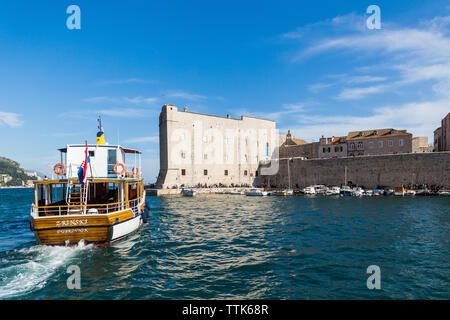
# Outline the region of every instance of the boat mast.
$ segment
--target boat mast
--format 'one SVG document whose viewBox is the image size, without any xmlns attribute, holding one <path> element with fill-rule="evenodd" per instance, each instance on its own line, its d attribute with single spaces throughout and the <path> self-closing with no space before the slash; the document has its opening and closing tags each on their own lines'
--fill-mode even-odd
<svg viewBox="0 0 450 320">
<path fill-rule="evenodd" d="M 344 181 L 345 179 L 344 184 L 346 187 L 347 185 L 347 166 L 345 166 L 345 176 Z"/>
<path fill-rule="evenodd" d="M 290 158 L 288 158 L 287 162 L 288 174 L 288 178 L 289 190 L 291 190 L 291 186 L 290 171 Z"/>
</svg>

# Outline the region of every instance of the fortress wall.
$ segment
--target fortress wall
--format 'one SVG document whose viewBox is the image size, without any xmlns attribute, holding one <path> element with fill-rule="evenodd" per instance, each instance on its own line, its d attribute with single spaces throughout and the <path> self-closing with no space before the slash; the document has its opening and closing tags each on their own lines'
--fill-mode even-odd
<svg viewBox="0 0 450 320">
<path fill-rule="evenodd" d="M 369 188 L 375 188 L 379 186 L 387 186 L 392 187 L 411 184 L 441 185 L 450 190 L 450 152 L 437 152 L 435 153 L 419 153 L 373 156 L 368 156 L 328 159 L 313 159 L 309 160 L 293 159 L 290 164 L 291 185 L 294 189 L 297 184 L 300 188 L 314 184 L 335 185 L 339 186 L 345 182 L 345 170 L 347 166 L 347 180 L 355 184 Z M 278 175 L 263 177 L 263 182 L 268 185 L 279 185 L 288 184 L 287 159 L 281 159 Z"/>
</svg>

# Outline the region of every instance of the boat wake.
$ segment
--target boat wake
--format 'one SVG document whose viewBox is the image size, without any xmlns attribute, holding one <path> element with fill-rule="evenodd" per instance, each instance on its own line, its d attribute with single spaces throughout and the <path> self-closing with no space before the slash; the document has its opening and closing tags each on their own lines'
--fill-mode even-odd
<svg viewBox="0 0 450 320">
<path fill-rule="evenodd" d="M 92 245 L 86 245 L 82 242 L 77 245 L 72 247 L 48 246 L 44 246 L 40 245 L 22 249 L 5 252 L 1 255 L 0 283 L 0 299 L 7 299 L 17 297 L 45 287 L 50 278 L 62 267 L 70 265 L 70 260 L 76 257 L 80 252 L 92 248 Z"/>
</svg>

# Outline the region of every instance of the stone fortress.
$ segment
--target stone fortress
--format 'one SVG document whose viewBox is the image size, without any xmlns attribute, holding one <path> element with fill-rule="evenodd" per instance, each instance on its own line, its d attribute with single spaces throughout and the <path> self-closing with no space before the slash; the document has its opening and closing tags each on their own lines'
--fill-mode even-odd
<svg viewBox="0 0 450 320">
<path fill-rule="evenodd" d="M 391 128 L 349 132 L 348 136 L 327 138 L 322 136 L 318 142 L 307 143 L 303 140 L 294 138 L 288 130 L 287 135 L 278 135 L 275 121 L 243 116 L 239 119 L 202 114 L 188 111 L 186 107 L 180 110 L 175 106 L 168 104 L 162 107 L 159 120 L 160 156 L 160 170 L 156 185 L 156 189 L 228 187 L 262 187 L 285 188 L 290 180 L 292 188 L 301 188 L 313 184 L 336 185 L 350 183 L 375 188 L 379 186 L 393 187 L 404 184 L 420 184 L 437 185 L 450 189 L 450 151 L 435 145 L 446 145 L 437 140 L 449 141 L 440 137 L 436 138 L 434 148 L 428 145 L 428 137 L 415 137 L 406 131 Z M 448 132 L 447 121 L 450 117 L 450 113 L 444 119 L 439 132 Z M 277 168 L 268 174 L 267 167 Z"/>
<path fill-rule="evenodd" d="M 174 105 L 167 104 L 162 107 L 159 120 L 160 158 L 160 170 L 156 184 L 156 188 L 192 187 L 217 186 L 221 185 L 228 186 L 251 186 L 258 183 L 258 169 L 260 162 L 269 160 L 276 152 L 279 138 L 275 130 L 276 125 L 274 121 L 243 116 L 239 119 L 232 118 L 228 115 L 224 117 L 188 112 L 187 107 L 180 110 Z"/>
</svg>

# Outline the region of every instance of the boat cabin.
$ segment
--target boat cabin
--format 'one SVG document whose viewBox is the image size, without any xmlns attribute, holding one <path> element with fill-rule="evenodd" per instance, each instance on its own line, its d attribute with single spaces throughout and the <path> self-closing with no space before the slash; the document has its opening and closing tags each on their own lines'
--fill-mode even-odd
<svg viewBox="0 0 450 320">
<path fill-rule="evenodd" d="M 76 144 L 67 146 L 59 150 L 61 154 L 61 162 L 55 165 L 54 172 L 50 180 L 35 181 L 35 197 L 34 208 L 36 216 L 55 216 L 73 214 L 87 214 L 108 213 L 129 208 L 136 208 L 144 193 L 144 186 L 141 174 L 141 152 L 116 145 L 101 144 L 89 145 Z M 82 184 L 79 179 L 79 170 L 86 158 L 86 151 L 89 159 L 86 168 L 86 181 Z"/>
</svg>

